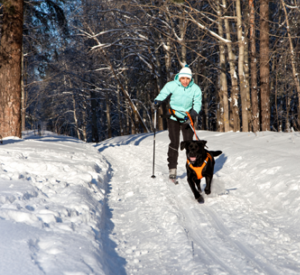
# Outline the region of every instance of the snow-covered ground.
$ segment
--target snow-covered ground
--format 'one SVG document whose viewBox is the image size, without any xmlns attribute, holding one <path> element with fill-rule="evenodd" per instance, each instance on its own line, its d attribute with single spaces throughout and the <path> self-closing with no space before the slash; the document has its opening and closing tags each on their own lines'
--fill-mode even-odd
<svg viewBox="0 0 300 275">
<path fill-rule="evenodd" d="M 151 178 L 152 172 L 153 134 L 144 134 L 113 138 L 97 144 L 87 144 L 75 139 L 46 132 L 42 137 L 36 136 L 31 132 L 24 133 L 24 139 L 6 138 L 0 148 L 0 274 L 64 274 L 68 275 L 91 274 L 268 274 L 300 274 L 300 132 L 287 133 L 262 132 L 258 133 L 225 133 L 198 131 L 198 137 L 208 141 L 208 149 L 224 151 L 216 160 L 215 173 L 211 196 L 204 195 L 205 204 L 201 205 L 195 201 L 186 181 L 185 152 L 180 150 L 178 173 L 180 184 L 176 186 L 168 181 L 167 157 L 168 137 L 166 131 L 156 134 L 156 154 L 155 179 Z"/>
</svg>

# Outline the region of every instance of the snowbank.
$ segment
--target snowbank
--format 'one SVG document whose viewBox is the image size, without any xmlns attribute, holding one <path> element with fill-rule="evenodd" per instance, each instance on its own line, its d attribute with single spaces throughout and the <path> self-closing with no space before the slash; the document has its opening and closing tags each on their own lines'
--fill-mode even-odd
<svg viewBox="0 0 300 275">
<path fill-rule="evenodd" d="M 48 132 L 42 138 L 29 133 L 24 139 L 6 138 L 0 148 L 0 230 L 1 242 L 0 255 L 1 259 L 0 274 L 101 274 L 105 269 L 103 265 L 103 253 L 99 230 L 103 213 L 103 208 L 106 190 L 106 183 L 109 170 L 108 164 L 93 147 L 70 137 L 58 136 Z"/>
</svg>

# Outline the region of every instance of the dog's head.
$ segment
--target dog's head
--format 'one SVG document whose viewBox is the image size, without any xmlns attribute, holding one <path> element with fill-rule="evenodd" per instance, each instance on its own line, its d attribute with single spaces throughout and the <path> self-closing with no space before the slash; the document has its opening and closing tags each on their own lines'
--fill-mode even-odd
<svg viewBox="0 0 300 275">
<path fill-rule="evenodd" d="M 203 140 L 199 140 L 195 141 L 191 140 L 193 141 L 182 141 L 181 144 L 181 150 L 186 149 L 186 153 L 187 157 L 192 164 L 194 164 L 198 159 L 200 162 L 204 161 L 205 157 L 206 157 L 205 148 L 207 141 Z"/>
</svg>

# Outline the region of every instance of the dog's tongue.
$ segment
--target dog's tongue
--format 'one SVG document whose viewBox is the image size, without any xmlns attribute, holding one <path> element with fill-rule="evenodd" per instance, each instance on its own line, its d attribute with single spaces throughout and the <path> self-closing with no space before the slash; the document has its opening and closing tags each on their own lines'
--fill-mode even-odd
<svg viewBox="0 0 300 275">
<path fill-rule="evenodd" d="M 196 157 L 190 157 L 190 161 L 194 162 L 195 160 L 196 162 Z"/>
</svg>

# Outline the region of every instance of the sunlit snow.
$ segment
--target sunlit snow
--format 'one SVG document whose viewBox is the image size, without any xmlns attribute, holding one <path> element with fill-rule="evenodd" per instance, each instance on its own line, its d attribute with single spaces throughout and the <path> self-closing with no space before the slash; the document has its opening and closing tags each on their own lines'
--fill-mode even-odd
<svg viewBox="0 0 300 275">
<path fill-rule="evenodd" d="M 273 132 L 247 133 L 197 131 L 198 136 L 207 141 L 208 150 L 222 150 L 223 154 L 216 159 L 215 172 L 211 196 L 204 195 L 205 203 L 201 205 L 195 201 L 186 180 L 185 151 L 180 151 L 178 170 L 179 184 L 175 185 L 168 181 L 167 154 L 168 139 L 167 131 L 157 133 L 156 140 L 155 179 L 152 178 L 153 134 L 143 134 L 113 138 L 97 144 L 87 144 L 76 139 L 47 132 L 40 137 L 26 131 L 23 139 L 6 138 L 0 146 L 1 165 L 0 170 L 0 255 L 1 259 L 0 274 L 158 274 L 300 274 L 300 175 L 299 171 L 300 155 L 300 132 L 280 133 Z"/>
</svg>

